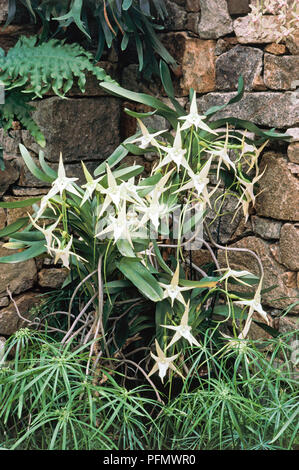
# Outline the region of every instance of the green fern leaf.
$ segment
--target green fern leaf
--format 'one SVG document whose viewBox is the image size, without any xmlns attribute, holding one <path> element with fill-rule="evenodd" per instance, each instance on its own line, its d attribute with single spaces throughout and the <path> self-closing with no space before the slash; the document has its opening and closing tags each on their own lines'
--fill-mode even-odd
<svg viewBox="0 0 299 470">
<path fill-rule="evenodd" d="M 38 45 L 37 42 L 38 38 L 35 36 L 31 37 L 21 37 L 15 46 L 8 51 L 7 55 L 0 55 L 0 80 L 5 84 L 7 91 L 16 88 L 23 88 L 23 92 L 31 94 L 41 98 L 51 88 L 59 96 L 64 97 L 66 92 L 73 86 L 74 79 L 77 78 L 79 87 L 82 93 L 85 91 L 86 73 L 91 73 L 97 77 L 100 81 L 115 82 L 103 69 L 94 65 L 92 54 L 85 50 L 79 44 L 66 44 L 62 41 L 53 39 Z"/>
<path fill-rule="evenodd" d="M 35 121 L 32 119 L 31 114 L 34 109 L 28 102 L 32 100 L 32 95 L 25 95 L 20 92 L 12 91 L 14 92 L 7 92 L 6 95 L 5 104 L 1 105 L 0 112 L 0 127 L 3 127 L 4 131 L 8 131 L 12 126 L 13 121 L 16 120 L 20 121 L 20 122 L 24 128 L 28 129 L 31 134 L 35 139 L 40 146 L 44 147 L 46 143 L 45 138 Z"/>
</svg>

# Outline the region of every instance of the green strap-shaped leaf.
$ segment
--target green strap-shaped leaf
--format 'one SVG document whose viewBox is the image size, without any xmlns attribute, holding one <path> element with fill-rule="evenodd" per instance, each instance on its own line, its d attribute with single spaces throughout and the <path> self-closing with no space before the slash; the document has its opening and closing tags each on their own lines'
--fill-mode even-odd
<svg viewBox="0 0 299 470">
<path fill-rule="evenodd" d="M 24 145 L 23 144 L 19 144 L 20 151 L 26 165 L 30 171 L 34 176 L 40 180 L 48 183 L 52 183 L 53 182 L 53 178 L 49 176 L 39 169 L 34 162 L 28 151 Z"/>
<path fill-rule="evenodd" d="M 33 197 L 35 198 L 30 198 L 25 200 L 8 202 L 0 202 L 0 208 L 20 208 L 32 206 L 32 205 L 41 200 L 41 197 Z"/>
<path fill-rule="evenodd" d="M 104 284 L 104 290 L 110 294 L 116 294 L 123 291 L 124 289 L 129 287 L 130 286 L 130 282 L 126 280 L 119 280 L 115 281 L 111 281 Z"/>
<path fill-rule="evenodd" d="M 42 232 L 35 230 L 37 231 L 28 231 L 25 230 L 18 233 L 12 235 L 14 236 L 9 240 L 16 240 L 20 241 L 25 242 L 28 244 L 32 244 L 37 242 L 40 241 L 45 241 L 45 237 Z"/>
<path fill-rule="evenodd" d="M 210 117 L 219 111 L 225 108 L 230 105 L 235 103 L 241 100 L 244 94 L 244 81 L 242 76 L 240 76 L 238 82 L 238 87 L 237 94 L 225 104 L 220 106 L 214 106 L 208 109 L 205 114 L 208 117 Z"/>
<path fill-rule="evenodd" d="M 131 258 L 123 258 L 117 265 L 118 268 L 126 278 L 130 280 L 140 291 L 140 292 L 151 300 L 155 302 L 159 301 L 163 299 L 163 291 L 155 278 L 148 270 L 139 260 Z"/>
<path fill-rule="evenodd" d="M 47 176 L 52 179 L 53 182 L 57 177 L 57 172 L 54 170 L 45 162 L 44 153 L 45 152 L 41 151 L 39 153 L 39 160 L 41 167 Z"/>
<path fill-rule="evenodd" d="M 172 82 L 170 73 L 169 68 L 166 63 L 162 60 L 161 60 L 159 65 L 160 69 L 160 75 L 161 79 L 164 89 L 169 97 L 171 98 L 175 98 L 174 88 Z"/>
<path fill-rule="evenodd" d="M 94 176 L 98 176 L 105 173 L 106 171 L 106 164 L 108 164 L 110 168 L 112 168 L 116 165 L 124 158 L 125 158 L 128 153 L 128 150 L 121 143 L 115 150 L 106 161 L 100 164 L 94 171 Z"/>
<path fill-rule="evenodd" d="M 43 253 L 47 252 L 47 249 L 45 245 L 45 244 L 44 240 L 43 242 L 38 242 L 32 245 L 27 249 L 24 251 L 7 256 L 4 257 L 0 257 L 0 263 L 2 263 L 7 264 L 5 263 L 13 264 L 26 261 L 30 259 L 34 258 L 42 254 Z"/>
<path fill-rule="evenodd" d="M 227 118 L 223 118 L 216 121 L 210 122 L 209 125 L 212 129 L 216 129 L 228 123 L 232 125 L 236 128 L 241 128 L 246 129 L 262 137 L 262 139 L 258 141 L 247 138 L 246 140 L 250 143 L 254 143 L 255 145 L 259 145 L 268 139 L 274 139 L 285 140 L 287 141 L 291 139 L 291 136 L 287 135 L 288 134 L 276 133 L 273 129 L 266 131 L 262 130 L 256 125 L 252 122 L 233 117 L 229 117 Z M 204 134 L 208 135 L 207 133 Z"/>
<path fill-rule="evenodd" d="M 13 234 L 28 224 L 29 218 L 27 217 L 23 218 L 20 218 L 15 222 L 7 226 L 1 230 L 0 231 L 0 238 L 9 236 Z"/>
<path fill-rule="evenodd" d="M 147 105 L 160 111 L 175 115 L 175 112 L 160 100 L 147 94 L 134 92 L 121 87 L 118 85 L 111 83 L 100 83 L 100 86 L 114 94 L 121 97 L 140 103 Z"/>
<path fill-rule="evenodd" d="M 170 330 L 160 325 L 166 325 L 169 321 L 167 316 L 172 317 L 173 313 L 169 303 L 167 299 L 164 300 L 156 304 L 155 318 L 156 328 L 156 338 L 161 348 L 164 349 L 168 342 Z"/>
</svg>

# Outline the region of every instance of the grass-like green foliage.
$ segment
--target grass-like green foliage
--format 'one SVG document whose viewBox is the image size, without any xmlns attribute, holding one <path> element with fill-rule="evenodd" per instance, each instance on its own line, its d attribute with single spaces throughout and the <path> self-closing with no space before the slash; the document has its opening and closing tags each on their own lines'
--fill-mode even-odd
<svg viewBox="0 0 299 470">
<path fill-rule="evenodd" d="M 122 377 L 114 370 L 100 370 L 92 376 L 86 376 L 85 370 L 88 359 L 88 347 L 80 347 L 74 342 L 64 346 L 51 337 L 25 328 L 19 331 L 7 341 L 5 354 L 0 367 L 0 448 L 13 449 L 99 450 L 110 449 L 190 450 L 215 449 L 269 450 L 294 448 L 297 442 L 298 424 L 298 392 L 294 364 L 290 359 L 293 350 L 291 345 L 296 333 L 289 333 L 267 342 L 249 341 L 243 350 L 224 348 L 220 354 L 213 353 L 214 342 L 212 329 L 205 335 L 202 349 L 193 354 L 190 371 L 182 389 L 173 393 L 171 398 L 164 397 L 164 404 L 157 401 L 149 389 L 143 385 L 133 384 L 131 389 L 122 385 Z"/>
</svg>

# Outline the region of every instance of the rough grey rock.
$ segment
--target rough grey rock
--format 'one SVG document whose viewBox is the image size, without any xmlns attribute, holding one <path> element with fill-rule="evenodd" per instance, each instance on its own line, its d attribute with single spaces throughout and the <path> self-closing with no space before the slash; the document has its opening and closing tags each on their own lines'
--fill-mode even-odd
<svg viewBox="0 0 299 470">
<path fill-rule="evenodd" d="M 288 147 L 287 151 L 288 157 L 291 162 L 299 165 L 299 142 L 292 142 Z"/>
<path fill-rule="evenodd" d="M 227 0 L 228 6 L 228 10 L 231 15 L 235 15 L 246 14 L 250 12 L 249 4 L 249 0 Z"/>
<path fill-rule="evenodd" d="M 10 133 L 4 132 L 4 130 L 0 128 L 0 142 L 3 148 L 4 158 L 7 158 L 14 157 L 20 154 L 19 147 L 18 147 L 21 142 L 21 131 L 19 130 L 12 130 L 8 132 Z"/>
<path fill-rule="evenodd" d="M 299 119 L 299 101 L 295 92 L 288 91 L 284 93 L 270 92 L 244 93 L 242 100 L 215 114 L 212 119 L 215 120 L 220 118 L 233 116 L 242 119 L 251 121 L 258 125 L 272 128 L 273 127 L 282 129 L 298 125 Z M 197 100 L 199 111 L 204 112 L 211 107 L 226 104 L 236 93 L 213 93 L 213 92 L 201 97 Z"/>
<path fill-rule="evenodd" d="M 86 99 L 82 98 L 63 100 L 57 97 L 53 97 L 34 104 L 36 109 L 32 115 L 40 127 L 46 138 L 47 145 L 44 150 L 46 159 L 53 162 L 59 161 L 60 151 L 62 153 L 64 161 L 95 160 L 102 160 L 107 158 L 115 149 L 120 144 L 119 130 L 120 108 L 120 100 L 110 97 L 103 97 Z M 27 145 L 31 148 L 28 141 Z"/>
<path fill-rule="evenodd" d="M 9 305 L 9 298 L 7 297 L 3 297 L 1 298 L 0 299 L 0 305 L 1 309 L 3 307 L 5 307 Z"/>
<path fill-rule="evenodd" d="M 27 326 L 27 322 L 19 317 L 16 311 L 15 305 L 11 302 L 9 306 L 0 310 L 0 334 L 8 336 L 13 334 L 20 328 Z M 26 318 L 31 317 L 29 313 L 31 309 L 41 303 L 41 299 L 34 293 L 28 293 L 21 295 L 14 298 L 15 301 L 20 314 L 22 317 Z"/>
<path fill-rule="evenodd" d="M 291 270 L 295 271 L 299 271 L 299 224 L 284 224 L 281 231 L 280 248 L 281 260 L 284 265 Z"/>
<path fill-rule="evenodd" d="M 38 282 L 41 287 L 47 288 L 51 288 L 55 289 L 60 288 L 67 277 L 69 272 L 67 269 L 50 268 L 48 269 L 42 269 L 38 274 Z"/>
<path fill-rule="evenodd" d="M 168 12 L 168 16 L 165 20 L 165 29 L 171 31 L 177 31 L 184 30 L 187 20 L 187 12 L 185 8 L 185 6 L 180 6 L 172 1 L 168 0 L 166 0 L 165 3 Z"/>
<path fill-rule="evenodd" d="M 263 53 L 260 49 L 238 45 L 220 56 L 216 61 L 216 86 L 218 90 L 226 90 L 237 89 L 238 85 L 238 76 L 243 75 L 245 86 L 245 90 L 251 91 L 257 78 L 261 74 L 263 62 Z"/>
<path fill-rule="evenodd" d="M 299 221 L 299 179 L 289 171 L 287 159 L 283 155 L 268 152 L 263 155 L 260 165 L 260 172 L 266 171 L 259 181 L 259 189 L 260 195 L 257 196 L 256 203 L 256 212 L 260 216 L 289 221 Z"/>
<path fill-rule="evenodd" d="M 138 71 L 138 65 L 134 64 L 131 64 L 123 69 L 121 80 L 121 85 L 126 89 L 141 93 L 146 93 L 157 96 L 160 95 L 162 90 L 160 85 L 154 78 L 150 81 L 146 81 L 142 79 L 140 74 Z M 162 39 L 163 39 L 164 35 L 161 35 Z"/>
<path fill-rule="evenodd" d="M 2 208 L 0 208 L 0 230 L 4 228 L 6 223 L 6 213 L 4 209 Z"/>
<path fill-rule="evenodd" d="M 290 135 L 292 138 L 291 137 L 291 142 L 298 142 L 299 140 L 299 127 L 293 127 L 295 128 L 290 128 L 286 130 L 286 134 Z"/>
<path fill-rule="evenodd" d="M 286 45 L 290 53 L 294 55 L 298 55 L 299 53 L 299 30 L 297 27 L 297 30 L 293 32 L 293 34 L 289 36 L 286 40 Z"/>
<path fill-rule="evenodd" d="M 266 86 L 271 89 L 278 90 L 291 90 L 296 88 L 295 82 L 297 82 L 297 87 L 299 83 L 298 77 L 299 65 L 299 56 L 277 56 L 270 54 L 265 54 L 264 63 L 264 81 Z"/>
<path fill-rule="evenodd" d="M 216 209 L 219 214 L 224 214 L 217 218 L 209 227 L 209 228 L 214 240 L 216 241 L 218 240 L 220 244 L 225 244 L 232 238 L 238 227 L 243 217 L 242 212 L 238 211 L 236 216 L 234 217 L 236 210 L 237 201 L 236 197 L 230 195 L 226 195 L 224 201 L 222 197 L 221 197 L 224 193 L 224 189 L 218 188 L 211 198 L 211 204 L 213 209 L 208 211 L 206 218 L 207 223 L 210 224 L 214 220 L 216 213 L 214 210 L 216 203 Z M 207 233 L 204 238 L 208 240 Z"/>
<path fill-rule="evenodd" d="M 252 223 L 254 232 L 260 236 L 265 239 L 279 239 L 280 235 L 280 232 L 282 224 L 281 222 L 256 216 L 252 216 Z"/>
<path fill-rule="evenodd" d="M 9 3 L 8 0 L 0 0 L 0 23 L 2 23 L 6 21 L 7 17 Z"/>
<path fill-rule="evenodd" d="M 233 31 L 233 23 L 228 11 L 227 2 L 224 0 L 200 0 L 201 12 L 201 18 L 199 26 L 199 32 L 200 38 L 205 39 L 217 39 L 230 33 Z"/>
<path fill-rule="evenodd" d="M 0 296 L 5 296 L 7 287 L 8 287 L 12 294 L 18 294 L 32 288 L 35 282 L 37 273 L 35 262 L 33 259 L 21 263 L 9 264 L 0 264 Z M 7 256 L 14 254 L 12 250 L 8 250 L 2 247 L 3 244 L 0 244 L 0 257 Z"/>
<path fill-rule="evenodd" d="M 14 162 L 5 161 L 5 169 L 1 171 L 0 172 L 0 197 L 6 192 L 10 185 L 17 181 L 19 177 L 19 173 L 18 169 L 14 163 Z"/>
</svg>

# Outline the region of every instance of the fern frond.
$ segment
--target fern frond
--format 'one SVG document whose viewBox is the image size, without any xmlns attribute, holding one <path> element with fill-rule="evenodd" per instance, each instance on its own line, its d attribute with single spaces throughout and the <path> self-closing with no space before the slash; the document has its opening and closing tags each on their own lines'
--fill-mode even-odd
<svg viewBox="0 0 299 470">
<path fill-rule="evenodd" d="M 17 120 L 21 123 L 23 127 L 27 129 L 35 139 L 40 146 L 44 147 L 46 143 L 45 138 L 35 121 L 32 119 L 31 114 L 34 109 L 34 107 L 27 103 L 32 100 L 32 95 L 24 95 L 23 93 L 15 91 L 7 92 L 5 102 L 0 109 L 0 127 L 3 127 L 4 131 L 7 131 L 11 129 L 13 121 Z"/>
<path fill-rule="evenodd" d="M 64 42 L 56 39 L 52 39 L 39 45 L 37 43 L 38 39 L 35 35 L 31 37 L 21 37 L 15 46 L 8 51 L 7 55 L 0 55 L 0 79 L 5 85 L 7 90 L 23 87 L 22 92 L 33 94 L 40 98 L 51 89 L 53 90 L 56 95 L 63 97 L 72 87 L 74 83 L 74 79 L 78 78 L 78 85 L 82 93 L 85 93 L 86 73 L 92 73 L 100 81 L 115 82 L 103 69 L 94 65 L 92 54 L 83 49 L 79 44 L 64 44 Z"/>
</svg>

